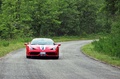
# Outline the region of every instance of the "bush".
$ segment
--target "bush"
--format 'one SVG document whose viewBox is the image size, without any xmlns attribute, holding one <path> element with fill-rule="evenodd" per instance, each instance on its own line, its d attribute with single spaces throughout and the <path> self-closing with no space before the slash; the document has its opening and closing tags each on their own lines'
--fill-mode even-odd
<svg viewBox="0 0 120 79">
<path fill-rule="evenodd" d="M 120 47 L 120 25 L 119 20 L 118 22 L 114 22 L 112 25 L 112 30 L 110 35 L 104 38 L 100 38 L 99 41 L 94 41 L 92 44 L 94 45 L 94 49 L 97 51 L 101 52 L 108 55 L 118 57 L 120 58 L 120 49 L 119 51 Z"/>
<path fill-rule="evenodd" d="M 7 41 L 5 41 L 1 44 L 5 47 L 9 46 L 10 43 Z"/>
</svg>

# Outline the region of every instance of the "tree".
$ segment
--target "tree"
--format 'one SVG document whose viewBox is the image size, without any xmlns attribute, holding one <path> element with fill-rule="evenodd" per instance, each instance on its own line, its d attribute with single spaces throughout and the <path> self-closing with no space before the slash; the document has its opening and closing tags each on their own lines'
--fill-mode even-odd
<svg viewBox="0 0 120 79">
<path fill-rule="evenodd" d="M 59 10 L 59 6 L 57 5 L 59 0 L 51 0 L 53 1 L 49 0 L 36 0 L 33 5 L 34 5 L 34 9 L 32 13 L 33 17 L 32 15 L 33 22 L 32 20 L 32 26 L 31 28 L 33 29 L 35 37 L 36 36 L 46 36 L 53 35 L 57 35 L 57 31 L 59 30 L 58 27 L 59 29 L 59 25 L 61 22 L 59 20 L 58 15 L 60 14 Z"/>
<path fill-rule="evenodd" d="M 2 0 L 0 0 L 0 9 L 1 11 Z"/>
<path fill-rule="evenodd" d="M 63 12 L 59 15 L 59 18 L 61 22 L 59 33 L 59 35 L 79 35 L 79 28 L 80 30 L 79 25 L 79 21 L 77 8 L 76 3 L 74 0 L 62 0 L 60 5 L 61 9 L 59 9 Z"/>
<path fill-rule="evenodd" d="M 102 53 L 115 57 L 119 57 L 120 59 L 120 49 L 119 51 L 120 45 L 120 10 L 119 12 L 120 8 L 120 1 L 118 0 L 106 0 L 106 5 L 105 9 L 104 9 L 106 13 L 108 16 L 107 17 L 109 22 L 109 19 L 111 23 L 110 27 L 111 26 L 110 34 L 105 38 L 101 38 L 98 42 L 94 42 L 95 48 L 96 50 L 101 52 Z"/>
<path fill-rule="evenodd" d="M 22 36 L 26 35 L 24 34 L 26 30 L 23 29 L 27 28 L 27 24 L 23 22 L 31 20 L 28 13 L 27 14 L 27 9 L 26 4 L 24 0 L 3 0 L 2 3 L 2 12 L 0 18 L 1 16 L 1 37 L 4 38 L 14 38 L 18 36 Z"/>
<path fill-rule="evenodd" d="M 111 16 L 114 16 L 116 12 L 118 9 L 116 6 L 116 2 L 119 0 L 105 0 L 106 2 L 106 7 L 105 5 L 107 13 L 108 14 Z"/>
<path fill-rule="evenodd" d="M 77 8 L 79 12 L 79 18 L 80 26 L 79 24 L 80 29 L 80 33 L 83 34 L 85 33 L 86 34 L 96 33 L 97 31 L 96 24 L 96 20 L 97 16 L 96 13 L 97 9 L 95 5 L 92 1 L 88 0 L 78 0 L 77 4 Z"/>
</svg>

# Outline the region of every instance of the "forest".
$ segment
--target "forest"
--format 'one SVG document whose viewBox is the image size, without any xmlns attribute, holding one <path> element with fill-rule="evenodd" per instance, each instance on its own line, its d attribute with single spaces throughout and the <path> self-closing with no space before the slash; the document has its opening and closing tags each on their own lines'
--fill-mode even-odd
<svg viewBox="0 0 120 79">
<path fill-rule="evenodd" d="M 98 34 L 100 33 L 105 34 L 109 34 L 105 37 L 103 37 L 99 38 L 99 41 L 97 41 L 93 42 L 96 51 L 104 52 L 106 54 L 118 57 L 120 57 L 120 9 L 120 0 L 72 0 L 0 0 L 0 39 L 16 39 L 20 37 L 22 38 L 29 37 L 33 37 L 52 36 L 77 36 L 93 34 Z"/>
<path fill-rule="evenodd" d="M 55 36 L 74 35 L 80 35 L 96 33 L 103 32 L 109 32 L 110 30 L 110 26 L 107 20 L 108 18 L 105 16 L 108 14 L 104 14 L 103 9 L 104 7 L 105 9 L 105 5 L 103 0 L 100 0 L 96 2 L 95 0 L 1 0 L 0 3 L 1 6 L 0 11 L 0 38 L 5 39 L 11 38 L 9 39 L 11 39 L 19 37 L 29 37 L 34 36 L 32 37 L 49 36 Z"/>
</svg>

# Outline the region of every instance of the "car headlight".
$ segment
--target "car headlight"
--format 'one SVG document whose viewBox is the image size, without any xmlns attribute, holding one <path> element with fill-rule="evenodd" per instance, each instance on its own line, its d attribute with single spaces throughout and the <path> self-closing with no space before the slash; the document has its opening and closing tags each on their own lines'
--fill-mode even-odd
<svg viewBox="0 0 120 79">
<path fill-rule="evenodd" d="M 29 47 L 30 50 L 34 50 L 36 49 L 30 46 Z"/>
<path fill-rule="evenodd" d="M 56 50 L 56 47 L 52 47 L 54 48 L 51 48 L 51 50 Z"/>
</svg>

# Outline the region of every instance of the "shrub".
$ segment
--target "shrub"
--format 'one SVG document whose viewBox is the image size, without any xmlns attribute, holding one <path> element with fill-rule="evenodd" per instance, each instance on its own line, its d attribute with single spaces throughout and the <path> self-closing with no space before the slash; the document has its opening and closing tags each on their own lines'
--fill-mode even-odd
<svg viewBox="0 0 120 79">
<path fill-rule="evenodd" d="M 10 43 L 7 41 L 5 41 L 1 44 L 5 47 L 9 46 Z"/>
</svg>

